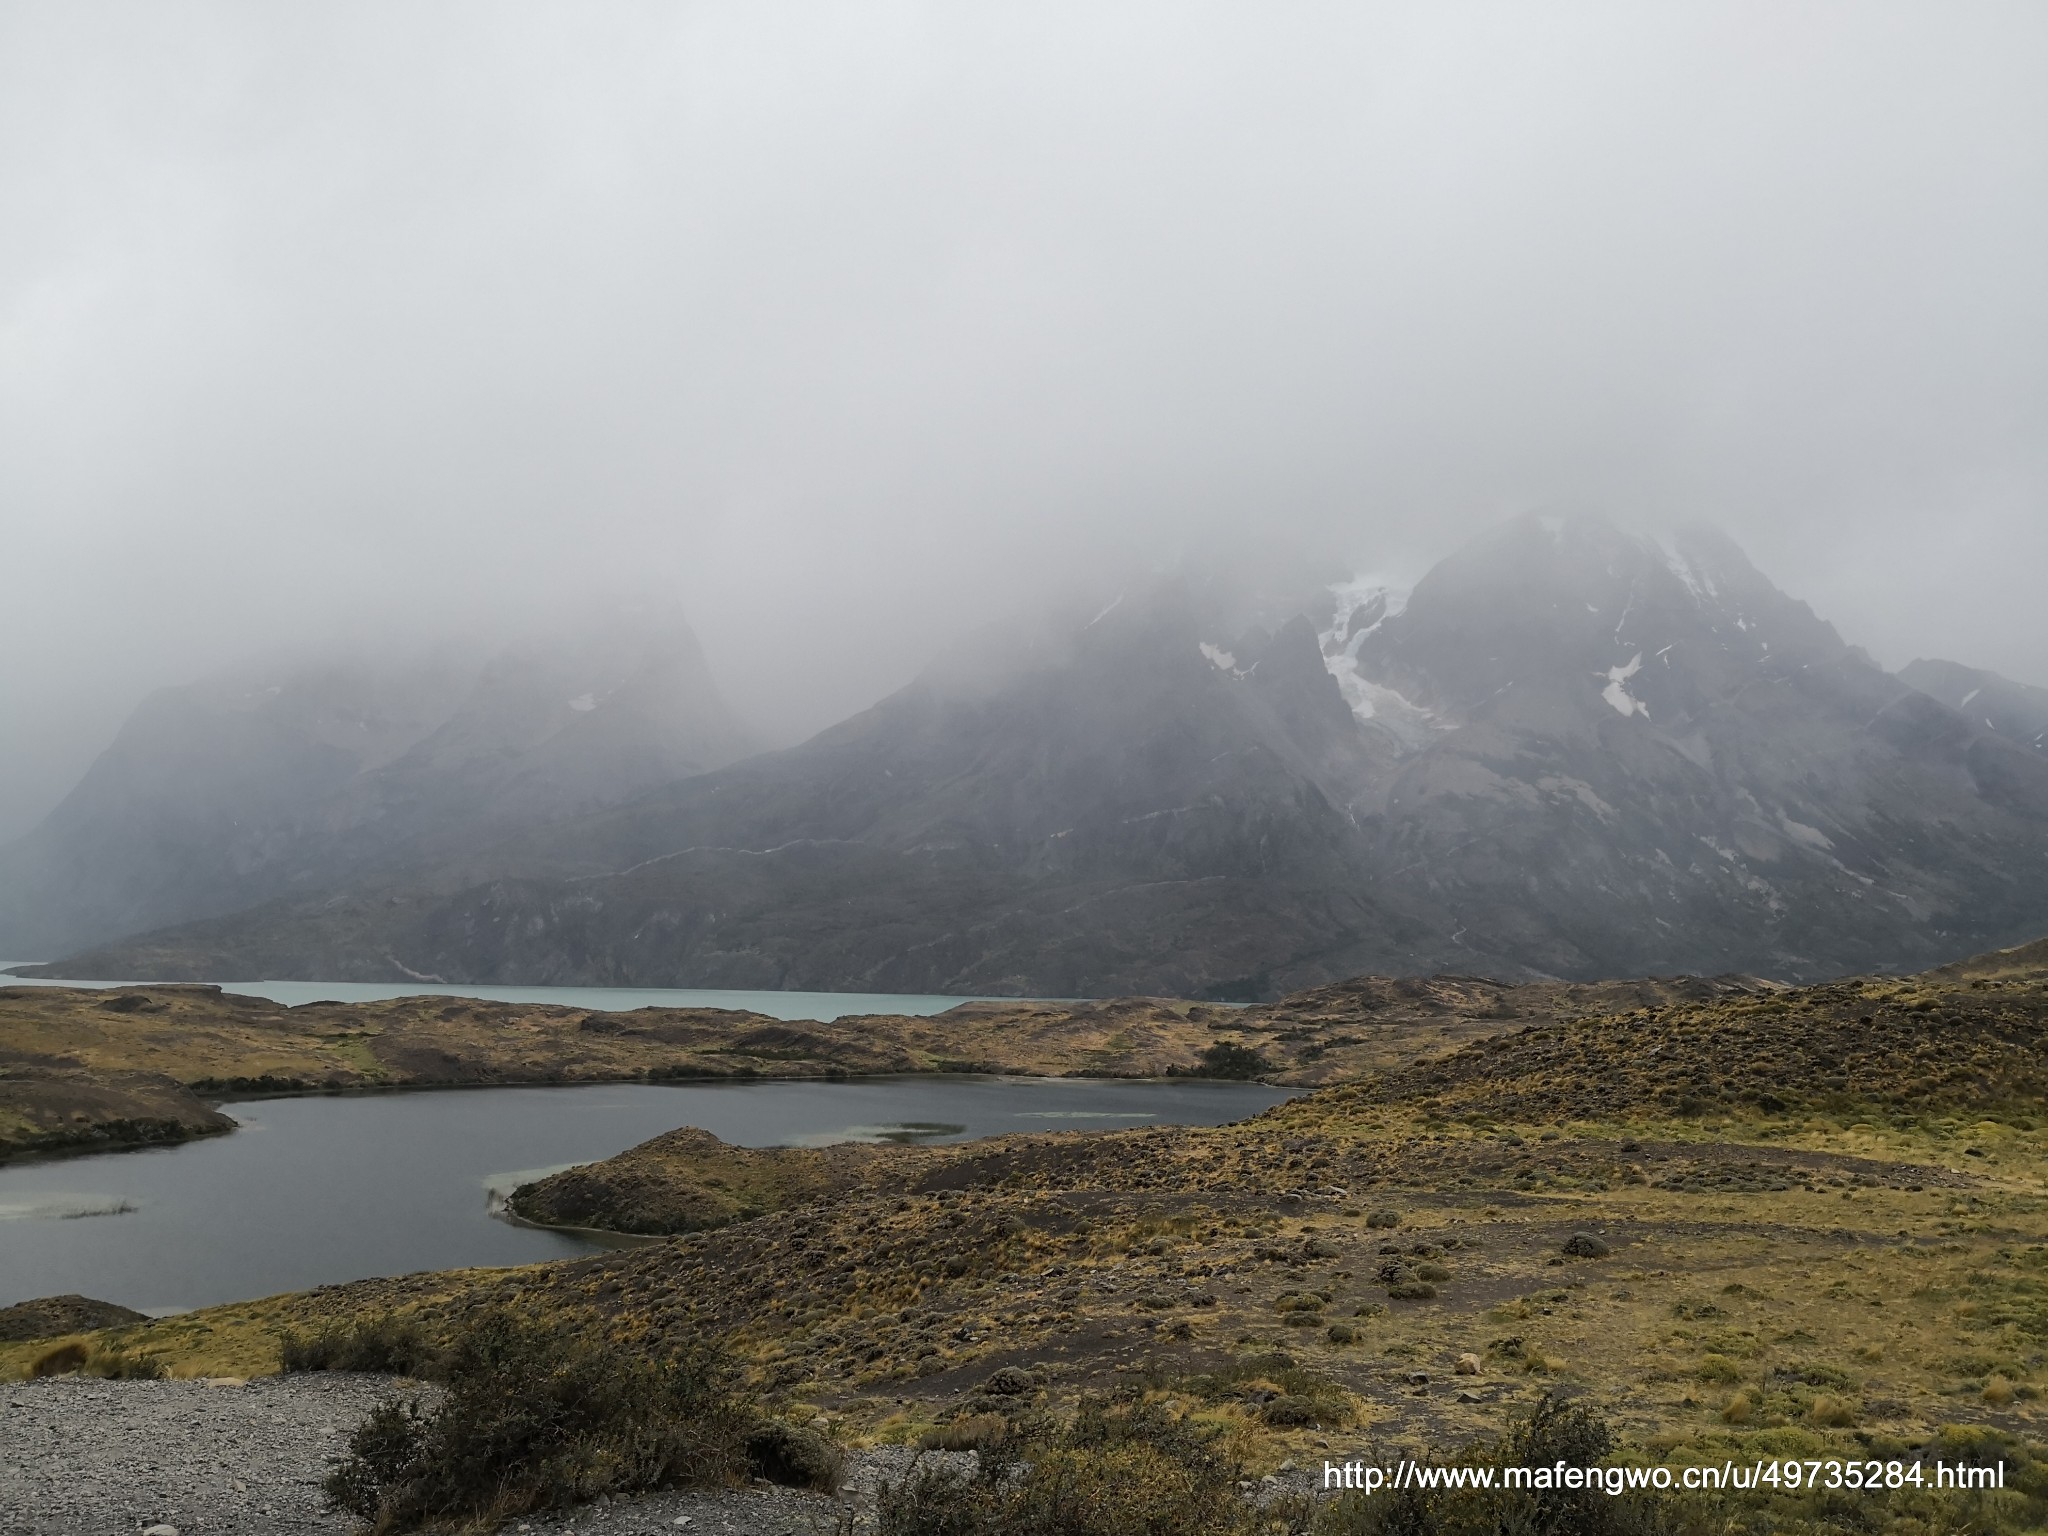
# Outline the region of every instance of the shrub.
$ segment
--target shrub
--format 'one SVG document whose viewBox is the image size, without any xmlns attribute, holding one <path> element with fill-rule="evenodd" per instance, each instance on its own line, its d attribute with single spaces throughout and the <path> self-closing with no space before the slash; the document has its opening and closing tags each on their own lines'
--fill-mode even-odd
<svg viewBox="0 0 2048 1536">
<path fill-rule="evenodd" d="M 1169 1417 L 1153 1404 L 1109 1405 L 1090 1399 L 1066 1425 L 1043 1429 L 1013 1449 L 982 1453 L 975 1472 L 925 1466 L 878 1490 L 874 1536 L 1238 1536 L 1271 1529 L 1275 1513 L 1258 1509 L 1236 1493 L 1241 1470 L 1183 1422 Z M 840 1530 L 853 1529 L 850 1514 Z"/>
<path fill-rule="evenodd" d="M 1583 1258 L 1598 1258 L 1608 1256 L 1611 1250 L 1606 1242 L 1590 1233 L 1577 1232 L 1570 1235 L 1562 1245 L 1562 1252 L 1568 1256 Z"/>
<path fill-rule="evenodd" d="M 84 1367 L 85 1374 L 113 1380 L 162 1380 L 168 1376 L 168 1370 L 161 1361 L 153 1357 L 116 1348 L 92 1351 Z"/>
<path fill-rule="evenodd" d="M 760 1421 L 746 1438 L 745 1451 L 748 1463 L 755 1475 L 777 1484 L 831 1493 L 837 1492 L 844 1472 L 844 1455 L 835 1444 L 817 1431 L 770 1419 Z"/>
<path fill-rule="evenodd" d="M 1397 1228 L 1401 1223 L 1402 1217 L 1398 1211 L 1387 1209 L 1372 1211 L 1366 1218 L 1366 1223 L 1369 1228 L 1382 1229 Z"/>
<path fill-rule="evenodd" d="M 526 1320 L 502 1309 L 481 1314 L 435 1363 L 446 1391 L 436 1404 L 392 1397 L 378 1404 L 351 1437 L 347 1455 L 324 1483 L 332 1504 L 368 1522 L 374 1533 L 409 1531 L 432 1525 L 489 1525 L 520 1514 L 620 1492 L 685 1483 L 730 1483 L 743 1475 L 751 1423 L 731 1394 L 731 1368 L 705 1347 L 662 1357 L 592 1346 L 558 1322 Z"/>
<path fill-rule="evenodd" d="M 1303 1427 L 1317 1422 L 1317 1404 L 1311 1397 L 1286 1394 L 1271 1399 L 1263 1407 L 1262 1416 L 1267 1424 L 1277 1427 Z"/>
<path fill-rule="evenodd" d="M 1201 1065 L 1193 1075 L 1236 1080 L 1251 1080 L 1270 1070 L 1270 1063 L 1259 1051 L 1236 1042 L 1217 1041 L 1200 1054 Z"/>
<path fill-rule="evenodd" d="M 347 1371 L 403 1376 L 425 1377 L 433 1372 L 438 1353 L 417 1321 L 386 1312 L 351 1321 L 330 1322 L 310 1335 L 287 1329 L 280 1337 L 281 1369 L 288 1373 L 330 1371 Z"/>
<path fill-rule="evenodd" d="M 1510 1532 L 1528 1536 L 1655 1536 L 1671 1529 L 1659 1504 L 1636 1494 L 1609 1495 L 1603 1490 L 1534 1490 L 1497 1487 L 1481 1489 L 1384 1489 L 1372 1495 L 1346 1495 L 1329 1504 L 1315 1527 L 1318 1536 L 1486 1536 Z M 1442 1460 L 1482 1466 L 1592 1466 L 1609 1463 L 1616 1444 L 1606 1421 L 1581 1405 L 1562 1405 L 1546 1394 L 1529 1418 L 1515 1425 L 1496 1442 Z"/>
</svg>

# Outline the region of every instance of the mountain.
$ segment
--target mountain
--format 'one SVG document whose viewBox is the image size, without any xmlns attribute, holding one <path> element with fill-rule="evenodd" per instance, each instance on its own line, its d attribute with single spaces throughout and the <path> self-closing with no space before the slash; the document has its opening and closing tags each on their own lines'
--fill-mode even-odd
<svg viewBox="0 0 2048 1536">
<path fill-rule="evenodd" d="M 56 969 L 155 977 L 281 975 L 1090 995 L 1129 991 L 1253 999 L 1365 971 L 1577 978 L 1682 971 L 1806 978 L 1936 963 L 2048 929 L 2048 761 L 1887 673 L 1709 531 L 1645 541 L 1594 517 L 1522 517 L 1444 560 L 1409 592 L 1365 582 L 1305 595 L 1293 617 L 1242 630 L 1222 589 L 1184 582 L 1133 593 L 1040 636 L 998 628 L 882 703 L 800 746 L 664 786 L 608 809 L 418 863 L 410 873 L 130 940 Z"/>
<path fill-rule="evenodd" d="M 1400 766 L 1370 809 L 1381 827 L 1372 868 L 1390 899 L 1430 895 L 1450 908 L 1478 966 L 1509 962 L 1566 976 L 1741 969 L 1796 979 L 1929 963 L 2048 928 L 2048 777 L 2039 758 L 1893 677 L 1769 581 L 1723 536 L 1692 530 L 1666 545 L 1625 535 L 1599 519 L 1522 518 L 1442 562 L 1415 589 L 1404 609 L 1344 639 L 1359 672 L 1441 731 Z"/>
<path fill-rule="evenodd" d="M 608 806 L 641 790 L 732 761 L 747 749 L 747 734 L 716 691 L 690 630 L 671 620 L 615 617 L 467 661 L 448 651 L 391 660 L 315 662 L 240 671 L 155 694 L 140 705 L 70 795 L 33 832 L 0 853 L 0 954 L 53 954 L 150 928 L 233 912 L 288 893 L 324 892 L 544 823 Z"/>
<path fill-rule="evenodd" d="M 1901 680 L 1956 710 L 1986 730 L 2048 756 L 2048 690 L 2018 683 L 1994 673 L 1943 660 L 1917 659 L 1898 673 Z"/>
<path fill-rule="evenodd" d="M 1065 995 L 1110 991 L 1227 992 L 1264 989 L 1268 972 L 1322 974 L 1328 953 L 1398 966 L 1430 932 L 1380 908 L 1351 878 L 1367 849 L 1333 796 L 1351 794 L 1355 776 L 1392 763 L 1345 706 L 1307 618 L 1220 644 L 1204 639 L 1201 595 L 1170 589 L 1127 597 L 1049 637 L 995 631 L 875 707 L 808 741 L 433 869 L 406 885 L 267 909 L 129 944 L 75 964 L 121 964 L 124 974 L 300 972 L 338 978 L 418 974 L 595 983 L 1004 992 Z"/>
</svg>

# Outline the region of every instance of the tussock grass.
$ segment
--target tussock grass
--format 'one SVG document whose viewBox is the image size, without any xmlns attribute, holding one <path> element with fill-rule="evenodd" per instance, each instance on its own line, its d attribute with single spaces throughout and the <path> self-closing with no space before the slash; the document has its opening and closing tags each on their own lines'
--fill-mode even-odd
<svg viewBox="0 0 2048 1536">
<path fill-rule="evenodd" d="M 30 1362 L 28 1374 L 32 1379 L 74 1374 L 117 1380 L 160 1380 L 169 1374 L 163 1362 L 153 1356 L 94 1341 L 72 1339 L 47 1348 Z"/>
<path fill-rule="evenodd" d="M 280 1337 L 280 1367 L 286 1373 L 342 1371 L 421 1377 L 431 1374 L 440 1353 L 417 1321 L 386 1311 L 358 1319 L 331 1322 L 311 1332 L 286 1329 Z"/>
<path fill-rule="evenodd" d="M 1241 1354 L 1219 1369 L 1187 1377 L 1179 1384 L 1208 1403 L 1238 1402 L 1257 1412 L 1268 1423 L 1283 1427 L 1317 1424 L 1331 1429 L 1352 1423 L 1356 1409 L 1352 1395 L 1328 1376 L 1303 1366 L 1289 1352 L 1274 1350 Z"/>
<path fill-rule="evenodd" d="M 1009 1418 L 997 1413 L 967 1414 L 947 1424 L 933 1427 L 920 1436 L 919 1449 L 955 1452 L 996 1448 L 1009 1437 L 1011 1429 Z"/>
<path fill-rule="evenodd" d="M 1040 1427 L 999 1448 L 983 1449 L 974 1472 L 928 1465 L 879 1491 L 875 1536 L 1192 1536 L 1247 1536 L 1306 1531 L 1310 1512 L 1306 1504 L 1257 1507 L 1238 1493 L 1243 1469 L 1212 1439 L 1153 1403 L 1087 1399 L 1065 1423 Z M 849 1511 L 839 1525 L 840 1536 L 852 1536 L 855 1527 Z"/>
<path fill-rule="evenodd" d="M 84 1367 L 90 1355 L 90 1345 L 78 1340 L 69 1340 L 40 1351 L 29 1363 L 28 1374 L 33 1380 L 77 1372 Z"/>
</svg>

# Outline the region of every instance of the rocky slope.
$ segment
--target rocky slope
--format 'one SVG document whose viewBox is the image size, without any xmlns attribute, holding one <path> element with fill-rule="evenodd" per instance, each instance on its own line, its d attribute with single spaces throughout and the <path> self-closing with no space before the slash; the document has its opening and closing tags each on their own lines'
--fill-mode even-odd
<svg viewBox="0 0 2048 1536">
<path fill-rule="evenodd" d="M 1801 604 L 1778 591 L 1724 538 L 1693 532 L 1664 548 L 1596 521 L 1524 518 L 1443 562 L 1418 585 L 1403 611 L 1346 638 L 1360 670 L 1442 724 L 1439 736 L 1403 762 L 1369 807 L 1379 829 L 1371 865 L 1387 902 L 1438 900 L 1454 915 L 1463 942 L 1503 963 L 1566 976 L 1744 969 L 1791 979 L 1917 966 L 2032 935 L 2048 907 L 2048 777 L 2038 756 L 1884 672 Z"/>
<path fill-rule="evenodd" d="M 1987 731 L 2043 754 L 2048 754 L 2048 690 L 2018 683 L 1992 672 L 1938 659 L 1917 659 L 1900 671 L 1901 680 L 1937 699 Z"/>
<path fill-rule="evenodd" d="M 1240 630 L 1216 591 L 1173 585 L 1126 596 L 1047 639 L 995 632 L 879 705 L 803 745 L 670 785 L 612 809 L 420 865 L 404 878 L 266 906 L 75 955 L 49 973 L 192 977 L 244 974 L 1082 995 L 1133 993 L 1259 999 L 1361 972 L 1575 977 L 1740 971 L 1796 979 L 1924 965 L 2035 934 L 2048 920 L 2048 756 L 1884 671 L 1714 534 L 1692 533 L 1660 546 L 1593 518 L 1525 517 L 1444 560 L 1407 595 L 1347 588 L 1274 627 Z"/>
</svg>

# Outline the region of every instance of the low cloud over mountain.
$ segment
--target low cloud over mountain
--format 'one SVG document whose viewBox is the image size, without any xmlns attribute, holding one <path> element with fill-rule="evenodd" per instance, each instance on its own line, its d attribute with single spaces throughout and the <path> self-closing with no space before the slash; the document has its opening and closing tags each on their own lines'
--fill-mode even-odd
<svg viewBox="0 0 2048 1536">
<path fill-rule="evenodd" d="M 751 747 L 746 730 L 716 691 L 687 626 L 620 616 L 480 657 L 448 649 L 378 661 L 340 660 L 243 671 L 160 692 L 143 702 L 74 790 L 32 834 L 0 853 L 0 954 L 50 954 L 143 929 L 240 910 L 275 896 L 328 892 L 345 881 L 375 878 L 549 821 L 598 809 L 651 787 L 730 762 Z"/>
<path fill-rule="evenodd" d="M 1216 583 L 1164 582 L 1031 633 L 991 630 L 891 697 L 798 746 L 683 777 L 684 738 L 706 759 L 731 754 L 735 731 L 711 706 L 708 680 L 640 685 L 675 730 L 585 745 L 604 711 L 521 736 L 516 751 L 444 750 L 452 725 L 367 756 L 309 797 L 323 829 L 390 828 L 374 858 L 238 857 L 261 874 L 214 877 L 215 907 L 193 922 L 73 957 L 58 971 L 122 976 L 401 978 L 1086 995 L 1138 991 L 1248 998 L 1366 970 L 1586 977 L 1680 970 L 1802 977 L 1931 964 L 2048 927 L 2048 762 L 2025 732 L 2027 690 L 1992 679 L 2009 710 L 1957 709 L 1925 662 L 1903 679 L 1887 673 L 1710 531 L 1646 541 L 1591 515 L 1511 521 L 1441 562 L 1409 591 L 1367 581 L 1299 594 L 1247 631 L 1239 598 Z M 78 793 L 109 796 L 116 776 L 103 760 Z M 310 726 L 277 753 L 319 756 Z M 263 846 L 332 847 L 296 830 Z M 137 762 L 135 725 L 109 759 Z M 474 810 L 443 822 L 433 806 L 455 800 Z"/>
</svg>

